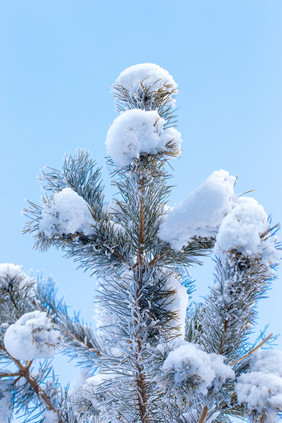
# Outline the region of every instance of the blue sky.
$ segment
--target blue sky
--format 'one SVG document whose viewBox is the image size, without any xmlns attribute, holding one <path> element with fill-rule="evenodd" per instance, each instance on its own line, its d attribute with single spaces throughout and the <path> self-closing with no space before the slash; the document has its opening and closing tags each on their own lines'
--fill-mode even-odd
<svg viewBox="0 0 282 423">
<path fill-rule="evenodd" d="M 20 234 L 24 219 L 20 213 L 25 197 L 37 203 L 40 197 L 40 186 L 35 177 L 43 166 L 60 167 L 64 153 L 73 152 L 77 147 L 87 148 L 102 166 L 106 153 L 104 143 L 107 130 L 116 115 L 110 93 L 110 86 L 123 69 L 133 64 L 145 62 L 157 63 L 168 70 L 179 84 L 178 107 L 178 127 L 184 139 L 182 157 L 173 163 L 175 174 L 173 182 L 176 186 L 171 198 L 171 204 L 179 202 L 214 170 L 223 168 L 238 176 L 237 193 L 255 189 L 254 196 L 273 217 L 273 222 L 282 222 L 282 30 L 282 1 L 233 1 L 145 0 L 141 2 L 125 0 L 96 1 L 48 0 L 1 0 L 0 5 L 0 131 L 1 147 L 0 170 L 1 208 L 0 231 L 1 235 L 0 260 L 24 265 L 25 269 L 43 270 L 46 275 L 52 274 L 57 282 L 60 294 L 88 320 L 92 318 L 92 303 L 95 283 L 60 252 L 52 249 L 46 253 L 34 251 L 31 236 Z M 260 327 L 270 322 L 270 331 L 281 332 L 281 305 L 282 291 L 280 274 L 268 299 L 260 307 Z M 209 260 L 204 269 L 191 269 L 191 276 L 198 279 L 196 295 L 205 295 L 208 284 L 212 282 L 213 263 Z M 103 171 L 109 199 L 111 192 L 106 166 Z"/>
</svg>

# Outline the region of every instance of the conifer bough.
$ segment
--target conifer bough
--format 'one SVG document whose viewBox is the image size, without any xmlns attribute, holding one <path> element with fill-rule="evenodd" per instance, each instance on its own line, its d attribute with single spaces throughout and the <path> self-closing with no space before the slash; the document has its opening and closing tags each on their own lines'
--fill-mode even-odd
<svg viewBox="0 0 282 423">
<path fill-rule="evenodd" d="M 167 71 L 154 64 L 139 64 L 122 71 L 113 87 L 113 96 L 119 114 L 108 131 L 106 145 L 116 195 L 109 201 L 105 201 L 100 176 L 100 170 L 87 152 L 80 150 L 64 159 L 62 170 L 47 168 L 40 173 L 45 192 L 41 205 L 30 203 L 24 213 L 30 218 L 23 231 L 33 233 L 36 248 L 44 250 L 52 245 L 59 248 L 98 278 L 95 309 L 96 331 L 81 321 L 77 314 L 71 315 L 63 301 L 56 298 L 56 291 L 52 280 L 45 281 L 27 275 L 19 265 L 0 264 L 1 315 L 0 376 L 0 423 L 9 423 L 14 415 L 24 415 L 27 421 L 51 423 L 112 423 L 125 422 L 148 423 L 167 422 L 212 423 L 229 422 L 238 417 L 253 422 L 276 422 L 282 413 L 282 352 L 266 348 L 272 336 L 263 334 L 254 345 L 249 340 L 256 318 L 256 305 L 270 287 L 280 256 L 275 227 L 271 227 L 264 209 L 252 198 L 234 193 L 236 178 L 223 170 L 213 172 L 204 183 L 173 208 L 167 204 L 170 191 L 168 161 L 181 155 L 181 135 L 175 127 L 174 107 L 177 85 Z M 215 253 L 215 280 L 202 303 L 187 302 L 194 287 L 187 274 L 190 265 L 200 264 L 201 257 Z M 82 369 L 81 376 L 69 389 L 62 386 L 52 367 L 52 356 L 59 353 L 73 358 Z"/>
</svg>

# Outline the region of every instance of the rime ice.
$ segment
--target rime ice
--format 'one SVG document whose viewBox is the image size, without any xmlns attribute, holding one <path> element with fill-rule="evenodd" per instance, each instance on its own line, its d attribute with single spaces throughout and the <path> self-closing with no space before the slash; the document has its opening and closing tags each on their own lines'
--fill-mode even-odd
<svg viewBox="0 0 282 423">
<path fill-rule="evenodd" d="M 10 354 L 15 358 L 19 360 L 32 360 L 38 358 L 46 358 L 50 357 L 55 353 L 55 349 L 59 339 L 59 335 L 57 331 L 55 331 L 52 323 L 45 312 L 35 311 L 23 315 L 22 317 L 13 324 L 9 326 L 5 334 L 4 341 L 5 347 Z"/>
<path fill-rule="evenodd" d="M 168 71 L 155 64 L 149 63 L 144 63 L 142 64 L 134 65 L 126 69 L 120 74 L 115 83 L 115 84 L 123 87 L 131 94 L 136 94 L 140 93 L 142 96 L 142 86 L 146 89 L 151 93 L 159 90 L 164 87 L 169 91 L 175 94 L 177 93 L 177 85 L 172 77 Z M 175 100 L 170 96 L 169 100 L 169 104 L 173 106 L 175 105 Z"/>
<path fill-rule="evenodd" d="M 61 234 L 73 234 L 77 232 L 82 232 L 86 235 L 93 233 L 93 228 L 89 225 L 93 224 L 93 219 L 89 210 L 87 202 L 71 188 L 64 188 L 61 192 L 56 193 L 50 203 L 44 205 L 40 222 L 40 232 L 45 234 L 45 236 L 49 238 L 58 233 Z"/>
<path fill-rule="evenodd" d="M 201 186 L 194 191 L 181 203 L 177 206 L 168 214 L 166 219 L 160 228 L 159 237 L 163 240 L 169 242 L 174 249 L 179 250 L 188 243 L 191 238 L 195 236 L 208 237 L 215 236 L 217 232 L 222 220 L 231 209 L 233 204 L 234 196 L 233 188 L 235 183 L 236 178 L 224 170 L 220 170 L 213 172 Z"/>
<path fill-rule="evenodd" d="M 122 167 L 130 164 L 134 159 L 139 158 L 141 154 L 155 154 L 164 149 L 169 141 L 173 141 L 180 154 L 181 134 L 174 128 L 163 129 L 166 121 L 160 117 L 156 111 L 146 111 L 138 109 L 133 109 L 120 114 L 114 121 L 112 125 L 108 131 L 106 141 L 107 153 L 117 165 Z"/>
</svg>

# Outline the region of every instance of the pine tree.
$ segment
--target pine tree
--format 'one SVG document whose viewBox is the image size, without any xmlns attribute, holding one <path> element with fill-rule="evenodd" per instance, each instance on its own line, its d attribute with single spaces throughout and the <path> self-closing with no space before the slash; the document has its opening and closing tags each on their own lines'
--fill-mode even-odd
<svg viewBox="0 0 282 423">
<path fill-rule="evenodd" d="M 254 344 L 249 340 L 256 321 L 256 308 L 258 300 L 264 297 L 272 282 L 279 259 L 279 245 L 275 234 L 277 226 L 272 227 L 263 208 L 252 198 L 234 193 L 236 178 L 222 170 L 214 172 L 204 183 L 175 208 L 168 206 L 170 170 L 169 162 L 181 154 L 181 136 L 175 127 L 174 107 L 177 85 L 169 73 L 157 65 L 143 64 L 130 67 L 120 74 L 113 88 L 113 97 L 119 114 L 108 131 L 106 144 L 111 175 L 116 193 L 110 202 L 105 202 L 100 170 L 87 152 L 81 150 L 65 158 L 61 171 L 49 168 L 40 174 L 45 194 L 40 205 L 30 203 L 25 212 L 29 219 L 24 231 L 34 234 L 36 248 L 45 250 L 51 246 L 58 247 L 98 279 L 95 308 L 96 329 L 81 321 L 78 314 L 70 315 L 67 305 L 57 298 L 53 281 L 27 275 L 19 265 L 0 264 L 0 299 L 1 321 L 0 422 L 10 422 L 13 412 L 24 415 L 27 421 L 52 423 L 181 422 L 197 423 L 228 422 L 234 417 L 244 418 L 252 422 L 276 422 L 282 411 L 282 352 L 265 348 L 273 338 L 264 334 Z M 201 263 L 201 257 L 213 254 L 216 265 L 214 282 L 202 303 L 188 302 L 194 287 L 189 275 L 189 266 Z M 80 381 L 71 389 L 62 386 L 52 367 L 53 356 L 58 353 L 73 358 L 82 370 Z"/>
</svg>

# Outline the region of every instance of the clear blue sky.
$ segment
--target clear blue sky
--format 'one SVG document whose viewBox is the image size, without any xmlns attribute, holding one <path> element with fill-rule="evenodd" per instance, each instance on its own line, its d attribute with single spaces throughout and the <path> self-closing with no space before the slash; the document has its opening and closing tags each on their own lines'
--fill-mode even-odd
<svg viewBox="0 0 282 423">
<path fill-rule="evenodd" d="M 147 62 L 157 63 L 168 70 L 179 84 L 178 107 L 178 127 L 184 139 L 182 157 L 174 163 L 176 187 L 171 199 L 172 203 L 177 203 L 202 182 L 213 170 L 223 168 L 238 176 L 237 193 L 255 189 L 254 197 L 272 214 L 274 223 L 282 220 L 282 5 L 280 0 L 217 1 L 161 0 L 144 0 L 139 2 L 132 0 L 77 1 L 69 0 L 0 0 L 0 128 L 1 150 L 0 166 L 1 178 L 0 261 L 21 264 L 28 270 L 32 267 L 53 275 L 67 302 L 80 310 L 86 321 L 91 319 L 95 283 L 59 252 L 52 249 L 46 253 L 34 251 L 31 236 L 20 234 L 24 219 L 20 214 L 26 198 L 38 203 L 40 195 L 40 186 L 36 179 L 39 169 L 45 165 L 60 168 L 64 152 L 72 152 L 79 147 L 89 149 L 100 164 L 104 164 L 105 148 L 104 143 L 107 130 L 116 115 L 110 93 L 110 86 L 121 71 L 132 64 Z M 281 332 L 282 273 L 268 299 L 260 307 L 260 326 L 270 322 L 270 331 Z M 197 295 L 205 295 L 207 286 L 212 280 L 212 264 L 207 263 L 207 270 L 191 270 L 192 276 L 198 278 Z M 109 180 L 106 167 L 103 175 L 110 196 Z"/>
</svg>

